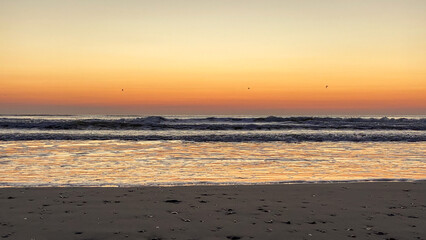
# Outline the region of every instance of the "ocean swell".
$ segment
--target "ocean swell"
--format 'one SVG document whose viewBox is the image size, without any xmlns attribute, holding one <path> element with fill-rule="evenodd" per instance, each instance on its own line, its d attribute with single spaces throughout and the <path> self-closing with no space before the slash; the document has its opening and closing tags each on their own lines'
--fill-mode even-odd
<svg viewBox="0 0 426 240">
<path fill-rule="evenodd" d="M 426 118 L 415 119 L 401 118 L 352 118 L 330 117 L 274 117 L 276 116 L 251 118 L 245 117 L 236 117 L 222 118 L 216 117 L 194 118 L 168 118 L 157 116 L 151 116 L 147 117 L 142 117 L 115 119 L 104 119 L 100 118 L 86 119 L 71 119 L 9 118 L 0 118 L 0 129 L 65 129 L 88 130 L 105 130 L 109 129 L 114 130 L 177 130 L 268 130 L 301 129 L 311 129 L 315 130 L 322 129 L 376 130 L 418 130 L 422 131 L 426 130 Z"/>
</svg>

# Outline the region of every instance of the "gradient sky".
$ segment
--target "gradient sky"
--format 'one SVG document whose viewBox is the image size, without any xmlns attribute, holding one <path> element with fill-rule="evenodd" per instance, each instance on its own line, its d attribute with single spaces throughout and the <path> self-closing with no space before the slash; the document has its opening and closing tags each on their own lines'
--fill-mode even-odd
<svg viewBox="0 0 426 240">
<path fill-rule="evenodd" d="M 361 1 L 336 0 L 252 1 L 248 0 L 134 1 L 83 0 L 71 1 L 41 1 L 0 0 L 0 114 L 16 113 L 81 114 L 336 114 L 426 114 L 426 0 L 377 0 Z"/>
</svg>

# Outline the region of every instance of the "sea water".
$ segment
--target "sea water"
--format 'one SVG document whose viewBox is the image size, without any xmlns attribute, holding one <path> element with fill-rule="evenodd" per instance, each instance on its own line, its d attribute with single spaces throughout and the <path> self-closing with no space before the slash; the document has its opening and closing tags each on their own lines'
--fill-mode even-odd
<svg viewBox="0 0 426 240">
<path fill-rule="evenodd" d="M 319 117 L 307 116 L 299 117 L 277 116 L 262 117 L 250 116 L 66 116 L 4 116 L 0 117 L 0 187 L 23 186 L 144 186 L 160 185 L 164 186 L 204 184 L 247 184 L 366 181 L 409 181 L 426 179 L 426 120 L 425 116 L 395 117 Z"/>
</svg>

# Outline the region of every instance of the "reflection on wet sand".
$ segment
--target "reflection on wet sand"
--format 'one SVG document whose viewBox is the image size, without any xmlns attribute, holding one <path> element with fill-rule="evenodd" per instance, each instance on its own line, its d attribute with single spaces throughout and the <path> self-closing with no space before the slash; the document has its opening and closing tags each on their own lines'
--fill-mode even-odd
<svg viewBox="0 0 426 240">
<path fill-rule="evenodd" d="M 376 143 L 332 142 L 319 142 L 285 143 L 281 142 L 233 143 L 218 142 L 206 143 L 197 143 L 177 141 L 93 141 L 51 141 L 18 141 L 2 142 L 0 149 L 0 182 L 3 186 L 34 185 L 62 186 L 67 185 L 117 186 L 130 185 L 163 185 L 209 183 L 255 183 L 289 181 L 314 181 L 382 179 L 426 179 L 426 146 L 425 142 L 402 143 L 382 142 Z"/>
</svg>

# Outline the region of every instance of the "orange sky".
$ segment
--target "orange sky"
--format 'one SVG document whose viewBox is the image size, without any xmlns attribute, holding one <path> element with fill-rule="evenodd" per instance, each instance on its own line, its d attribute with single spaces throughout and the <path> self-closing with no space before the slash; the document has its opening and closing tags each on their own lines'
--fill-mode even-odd
<svg viewBox="0 0 426 240">
<path fill-rule="evenodd" d="M 368 114 L 426 114 L 426 1 L 336 1 L 194 1 L 41 1 L 0 1 L 0 110 L 0 114 L 13 113 L 77 113 L 188 114 Z"/>
</svg>

